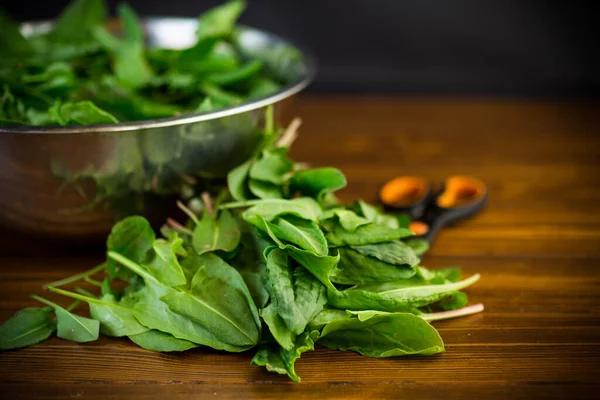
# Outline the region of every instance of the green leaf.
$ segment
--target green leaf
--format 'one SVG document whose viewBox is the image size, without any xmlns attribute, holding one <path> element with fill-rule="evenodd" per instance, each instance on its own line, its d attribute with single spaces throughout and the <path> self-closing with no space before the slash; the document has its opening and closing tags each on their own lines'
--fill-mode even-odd
<svg viewBox="0 0 600 400">
<path fill-rule="evenodd" d="M 250 228 L 248 232 L 243 232 L 240 244 L 242 248 L 241 252 L 229 262 L 235 268 L 236 268 L 243 278 L 251 294 L 257 308 L 262 308 L 266 305 L 269 298 L 269 293 L 265 284 L 266 270 L 266 263 L 263 255 L 264 251 L 270 244 L 259 235 L 255 229 L 250 227 L 245 223 L 243 226 Z"/>
<path fill-rule="evenodd" d="M 252 159 L 238 166 L 230 171 L 227 176 L 227 185 L 230 192 L 233 198 L 238 201 L 242 201 L 249 198 L 248 191 L 245 184 L 252 164 Z"/>
<path fill-rule="evenodd" d="M 22 101 L 14 96 L 7 84 L 4 84 L 2 97 L 0 97 L 0 124 L 7 124 L 12 125 L 25 123 L 26 115 L 25 107 Z"/>
<path fill-rule="evenodd" d="M 404 287 L 412 287 L 432 285 L 441 285 L 449 283 L 458 282 L 460 279 L 460 270 L 456 268 L 449 268 L 432 271 L 429 270 L 424 267 L 417 267 L 413 276 L 407 279 L 405 278 L 395 281 L 391 281 L 385 282 L 381 281 L 374 284 L 357 285 L 353 289 L 375 292 L 382 292 L 396 289 Z"/>
<path fill-rule="evenodd" d="M 372 310 L 355 311 L 347 310 L 346 313 L 349 317 L 357 317 L 359 321 L 363 322 L 373 317 L 381 315 L 390 315 L 394 313 Z"/>
<path fill-rule="evenodd" d="M 465 293 L 461 292 L 454 292 L 449 298 L 443 299 L 440 303 L 440 307 L 444 310 L 448 311 L 450 310 L 454 310 L 462 308 L 466 306 L 468 302 L 468 297 Z"/>
<path fill-rule="evenodd" d="M 415 269 L 406 264 L 393 264 L 384 262 L 359 252 L 350 248 L 339 248 L 340 260 L 337 266 L 331 273 L 330 280 L 336 283 L 353 285 L 386 282 L 410 278 L 416 273 Z"/>
<path fill-rule="evenodd" d="M 381 224 L 390 228 L 395 229 L 399 229 L 400 225 L 399 221 L 397 217 L 393 215 L 382 213 L 377 216 L 375 220 L 375 223 Z M 408 229 L 408 227 L 404 228 L 402 229 Z"/>
<path fill-rule="evenodd" d="M 141 276 L 133 275 L 132 279 L 129 281 L 129 285 L 124 288 L 120 297 L 119 296 L 121 303 L 127 297 L 132 297 L 136 294 L 143 289 L 144 285 L 145 285 L 144 280 Z"/>
<path fill-rule="evenodd" d="M 121 85 L 126 88 L 133 89 L 137 89 L 146 85 L 151 79 L 153 75 L 151 68 L 144 57 L 143 51 L 135 45 L 135 47 L 130 45 L 116 53 L 114 56 L 113 66 L 114 72 Z"/>
<path fill-rule="evenodd" d="M 301 265 L 310 272 L 329 289 L 336 290 L 329 278 L 340 259 L 339 253 L 335 256 L 319 255 L 311 251 L 300 249 L 293 245 L 284 244 L 273 232 L 267 222 L 259 215 L 257 220 L 259 229 L 263 230 L 277 245 L 280 249 L 284 250 Z"/>
<path fill-rule="evenodd" d="M 120 304 L 110 295 L 105 295 L 97 301 L 89 301 L 91 317 L 100 322 L 100 332 L 108 336 L 113 336 L 117 337 L 134 335 L 144 333 L 150 329 L 140 324 L 133 314 L 133 307 L 126 306 L 122 303 Z"/>
<path fill-rule="evenodd" d="M 101 296 L 109 295 L 114 297 L 118 297 L 119 293 L 118 291 L 112 288 L 111 283 L 111 279 L 107 276 L 102 282 L 100 289 L 101 289 Z"/>
<path fill-rule="evenodd" d="M 3 324 L 0 328 L 0 350 L 8 350 L 30 346 L 41 342 L 49 338 L 56 328 L 56 323 L 51 319 L 54 315 L 54 310 L 50 307 L 42 308 L 28 308 L 21 310 Z"/>
<path fill-rule="evenodd" d="M 225 90 L 218 86 L 209 82 L 205 81 L 199 85 L 198 90 L 205 95 L 210 97 L 226 106 L 235 105 L 239 104 L 243 101 L 242 97 L 235 93 L 227 90 Z"/>
<path fill-rule="evenodd" d="M 32 85 L 37 85 L 35 89 L 43 92 L 47 92 L 50 94 L 61 95 L 77 86 L 77 79 L 71 64 L 61 61 L 57 61 L 46 66 L 42 72 L 31 74 L 25 74 L 21 76 L 21 82 Z"/>
<path fill-rule="evenodd" d="M 55 123 L 50 116 L 47 110 L 41 111 L 33 108 L 29 108 L 26 113 L 27 124 L 28 123 L 33 126 L 51 125 Z"/>
<path fill-rule="evenodd" d="M 400 281 L 398 286 L 388 283 L 380 285 L 359 286 L 355 288 L 348 289 L 341 291 L 328 291 L 328 298 L 329 304 L 337 308 L 349 310 L 374 310 L 394 312 L 401 311 L 418 312 L 416 308 L 421 307 L 434 303 L 450 296 L 456 292 L 476 282 L 481 277 L 477 274 L 469 278 L 462 281 L 443 284 L 430 284 L 415 286 L 406 286 Z"/>
<path fill-rule="evenodd" d="M 344 174 L 336 168 L 317 168 L 319 169 L 302 170 L 295 173 L 291 180 L 292 191 L 296 190 L 300 191 L 302 195 L 312 197 L 320 201 L 325 194 L 345 187 L 347 183 Z"/>
<path fill-rule="evenodd" d="M 171 68 L 175 68 L 180 71 L 191 72 L 204 75 L 211 73 L 229 71 L 235 69 L 239 64 L 237 58 L 232 55 L 228 55 L 219 54 L 213 51 L 215 47 L 220 40 L 217 38 L 208 38 L 198 42 L 192 46 L 176 53 L 168 63 Z"/>
<path fill-rule="evenodd" d="M 225 342 L 235 346 L 250 348 L 257 344 L 260 336 L 260 319 L 250 293 L 241 276 L 236 270 L 214 254 L 209 253 L 199 257 L 202 264 L 194 277 L 189 291 L 173 291 L 161 297 L 171 310 L 192 320 L 204 326 Z"/>
<path fill-rule="evenodd" d="M 265 151 L 262 157 L 253 164 L 248 175 L 253 179 L 280 185 L 287 179 L 287 174 L 293 169 L 294 165 L 292 161 L 286 156 L 285 151 L 280 150 L 278 151 Z"/>
<path fill-rule="evenodd" d="M 209 10 L 198 17 L 198 27 L 196 33 L 197 38 L 199 42 L 211 38 L 223 38 L 231 35 L 238 18 L 244 10 L 247 2 L 240 0 L 231 0 L 223 4 Z"/>
<path fill-rule="evenodd" d="M 251 365 L 264 366 L 268 371 L 280 374 L 287 374 L 290 378 L 296 382 L 301 382 L 295 371 L 294 366 L 295 361 L 299 359 L 302 353 L 307 351 L 314 350 L 314 343 L 313 339 L 309 333 L 305 332 L 297 338 L 292 349 L 288 350 L 281 348 L 276 345 L 269 345 L 261 346 L 251 361 Z"/>
<path fill-rule="evenodd" d="M 272 248 L 265 251 L 269 281 L 277 311 L 289 329 L 296 334 L 300 334 L 305 330 L 306 326 L 323 308 L 327 300 L 325 286 L 304 268 L 297 268 L 292 270 L 288 256 L 282 249 Z"/>
<path fill-rule="evenodd" d="M 57 336 L 64 339 L 82 343 L 98 340 L 99 335 L 99 321 L 79 316 L 71 313 L 64 309 L 59 309 L 55 308 L 57 323 Z"/>
<path fill-rule="evenodd" d="M 361 200 L 358 200 L 355 205 L 355 207 L 360 214 L 365 218 L 371 222 L 375 222 L 378 216 L 382 213 L 378 208 L 365 202 Z"/>
<path fill-rule="evenodd" d="M 53 121 L 55 121 L 60 125 L 83 125 L 106 124 L 110 124 L 119 123 L 118 119 L 109 113 L 99 108 L 93 103 L 90 101 L 81 101 L 73 103 L 72 102 L 61 104 L 57 107 L 49 109 L 50 117 Z"/>
<path fill-rule="evenodd" d="M 250 292 L 255 304 L 257 308 L 264 307 L 267 302 L 269 298 L 269 294 L 267 290 L 263 281 L 263 277 L 264 263 L 257 263 L 257 272 L 254 272 L 249 269 L 243 269 L 239 271 L 243 278 Z"/>
<path fill-rule="evenodd" d="M 143 32 L 139 18 L 133 9 L 125 4 L 121 4 L 118 8 L 119 15 L 124 23 L 125 33 L 125 43 L 113 55 L 113 66 L 114 72 L 118 80 L 124 87 L 134 89 L 139 88 L 149 83 L 153 76 L 153 72 L 145 57 L 143 42 Z"/>
<path fill-rule="evenodd" d="M 128 42 L 138 43 L 142 43 L 144 39 L 143 33 L 143 29 L 141 24 L 139 18 L 134 10 L 127 3 L 122 3 L 117 6 L 117 12 L 123 24 L 124 32 L 124 39 Z"/>
<path fill-rule="evenodd" d="M 419 268 L 422 274 L 426 271 L 430 274 L 428 276 L 423 274 L 424 278 L 432 281 L 435 279 L 436 281 L 431 283 L 441 283 L 446 281 L 453 282 L 458 282 L 461 278 L 461 272 L 460 268 L 444 268 L 433 272 L 429 271 L 422 267 Z"/>
<path fill-rule="evenodd" d="M 108 336 L 118 337 L 139 334 L 150 330 L 139 323 L 133 314 L 133 302 L 126 296 L 121 302 L 117 302 L 112 294 L 105 294 L 100 298 L 91 297 L 63 290 L 51 286 L 50 291 L 82 301 L 88 302 L 90 309 L 90 316 L 100 323 L 100 332 Z"/>
<path fill-rule="evenodd" d="M 413 239 L 408 239 L 404 241 L 405 244 L 411 248 L 417 257 L 419 257 L 423 255 L 428 251 L 430 247 L 429 243 L 426 239 L 416 238 L 411 238 Z"/>
<path fill-rule="evenodd" d="M 308 220 L 317 222 L 321 213 L 320 206 L 310 198 L 296 198 L 291 200 L 275 199 L 267 199 L 255 202 L 252 207 L 242 213 L 242 217 L 251 224 L 256 225 L 259 216 L 267 221 L 271 221 L 277 217 L 283 215 L 291 215 Z"/>
<path fill-rule="evenodd" d="M 296 247 L 288 245 L 284 248 L 290 255 L 293 258 L 301 265 L 314 275 L 319 281 L 329 289 L 335 289 L 330 280 L 331 273 L 339 262 L 340 258 L 339 252 L 336 256 L 326 256 L 318 255 L 310 251 L 298 249 Z"/>
<path fill-rule="evenodd" d="M 403 228 L 409 228 L 411 221 L 411 220 L 408 214 L 404 213 L 400 213 L 394 215 L 396 219 L 398 222 L 398 227 Z"/>
<path fill-rule="evenodd" d="M 33 298 L 53 308 L 56 314 L 57 328 L 57 336 L 63 339 L 84 343 L 97 340 L 99 336 L 99 321 L 83 317 L 73 314 L 62 307 L 50 301 L 34 295 Z"/>
<path fill-rule="evenodd" d="M 281 85 L 276 82 L 268 77 L 264 76 L 255 77 L 252 81 L 250 92 L 248 93 L 248 97 L 253 99 L 256 98 L 260 98 L 271 94 L 281 89 Z"/>
<path fill-rule="evenodd" d="M 194 229 L 193 238 L 193 246 L 195 251 L 199 254 L 217 250 L 232 251 L 238 246 L 240 239 L 240 230 L 235 220 L 229 211 L 223 210 L 219 215 L 218 220 L 214 221 L 209 214 L 205 212 L 201 220 Z"/>
<path fill-rule="evenodd" d="M 302 249 L 311 251 L 318 255 L 328 255 L 328 249 L 327 242 L 323 233 L 319 227 L 315 222 L 296 217 L 292 215 L 288 215 L 277 218 L 272 222 L 266 222 L 275 236 L 282 241 L 288 242 L 297 246 Z"/>
<path fill-rule="evenodd" d="M 251 178 L 248 182 L 248 186 L 251 193 L 258 198 L 263 199 L 282 199 L 283 197 L 281 187 L 272 183 L 256 180 Z"/>
<path fill-rule="evenodd" d="M 133 216 L 124 219 L 113 226 L 112 230 L 107 240 L 107 251 L 112 251 L 116 252 L 138 264 L 143 263 L 147 260 L 148 254 L 152 249 L 152 245 L 156 237 L 154 232 L 150 224 L 144 217 L 138 216 Z M 111 258 L 107 258 L 107 271 L 112 278 L 117 277 L 129 279 L 133 276 L 129 270 L 124 268 Z"/>
<path fill-rule="evenodd" d="M 211 111 L 212 110 L 216 108 L 213 104 L 213 101 L 209 98 L 211 97 L 205 97 L 202 101 L 196 108 L 196 109 L 193 111 L 198 113 Z"/>
<path fill-rule="evenodd" d="M 384 313 L 380 314 L 370 314 L 365 318 L 352 318 L 331 321 L 324 326 L 317 341 L 327 347 L 344 351 L 351 350 L 367 356 L 379 358 L 408 355 L 431 355 L 444 351 L 444 344 L 438 332 L 430 324 L 419 317 L 409 313 Z"/>
<path fill-rule="evenodd" d="M 355 212 L 341 208 L 337 208 L 335 209 L 331 209 L 324 212 L 320 220 L 326 220 L 330 219 L 337 218 L 339 222 L 343 229 L 349 232 L 354 232 L 358 227 L 369 224 L 371 221 L 365 218 L 358 216 Z"/>
<path fill-rule="evenodd" d="M 327 226 L 330 231 L 326 236 L 328 241 L 331 246 L 341 246 L 345 245 L 356 246 L 386 242 L 397 240 L 414 235 L 412 231 L 400 228 L 398 229 L 391 228 L 385 225 L 374 223 L 360 226 L 353 232 L 348 231 L 336 224 L 332 224 Z"/>
<path fill-rule="evenodd" d="M 263 65 L 261 61 L 255 59 L 247 62 L 243 65 L 233 70 L 222 72 L 218 72 L 208 75 L 206 79 L 213 84 L 225 86 L 237 84 L 252 78 L 258 74 L 263 69 Z"/>
<path fill-rule="evenodd" d="M 160 352 L 185 351 L 199 346 L 198 345 L 189 341 L 175 338 L 173 335 L 156 330 L 150 330 L 146 332 L 134 335 L 130 335 L 129 337 L 134 343 L 143 348 L 148 350 Z"/>
<path fill-rule="evenodd" d="M 264 320 L 274 338 L 281 347 L 285 349 L 292 349 L 297 335 L 288 327 L 278 311 L 278 308 L 276 302 L 272 302 L 267 306 L 261 310 L 260 314 Z"/>
<path fill-rule="evenodd" d="M 99 26 L 95 27 L 92 31 L 96 39 L 111 56 L 113 70 L 116 77 L 119 82 L 124 88 L 131 89 L 137 89 L 142 87 L 149 83 L 153 78 L 154 74 L 145 56 L 143 38 L 143 31 L 138 16 L 132 8 L 125 4 L 121 4 L 118 8 L 118 12 L 123 22 L 125 34 L 124 39 L 119 39 L 112 35 L 103 27 Z"/>
<path fill-rule="evenodd" d="M 82 93 L 82 97 L 91 99 L 102 108 L 109 109 L 119 118 L 125 120 L 143 120 L 148 119 L 170 117 L 181 111 L 181 106 L 161 102 L 155 99 L 135 93 L 123 87 L 114 76 L 110 76 L 110 79 L 105 79 L 100 82 L 89 82 L 85 87 Z"/>
<path fill-rule="evenodd" d="M 146 48 L 144 34 L 140 20 L 132 8 L 125 4 L 117 5 L 119 19 L 118 30 L 106 23 L 107 10 L 102 0 L 77 0 L 70 4 L 48 33 L 36 32 L 26 38 L 20 33 L 19 24 L 0 14 L 0 50 L 4 56 L 0 61 L 0 80 L 8 85 L 18 97 L 10 105 L 10 112 L 0 112 L 0 125 L 76 125 L 113 124 L 118 122 L 164 118 L 188 113 L 205 111 L 240 103 L 253 96 L 271 93 L 290 80 L 273 77 L 273 73 L 258 56 L 247 55 L 234 32 L 236 22 L 245 5 L 244 1 L 233 1 L 209 11 L 199 18 L 198 43 L 186 49 Z M 193 165 L 175 167 L 198 173 L 209 173 L 197 168 L 195 164 L 211 164 L 209 157 L 194 158 Z M 157 152 L 160 165 L 168 164 L 164 161 L 166 152 Z M 161 193 L 171 190 L 162 186 L 150 188 Z M 109 203 L 131 204 L 126 199 L 120 198 Z M 274 197 L 274 191 L 263 191 L 263 197 Z M 245 115 L 251 129 L 251 115 Z M 174 174 L 175 171 L 159 171 L 163 174 Z M 80 105 L 73 104 L 83 101 L 94 102 Z M 229 168 L 223 168 L 218 174 L 225 174 Z M 295 59 L 292 63 L 303 64 L 300 59 Z M 292 71 L 295 80 L 298 71 Z M 118 218 L 129 214 L 120 213 Z M 136 209 L 127 213 L 140 212 Z"/>
<path fill-rule="evenodd" d="M 184 285 L 187 281 L 181 266 L 177 258 L 177 253 L 182 250 L 183 239 L 177 237 L 169 241 L 162 239 L 158 239 L 153 242 L 154 256 L 151 260 L 143 265 L 163 284 L 170 286 L 175 286 Z"/>
<path fill-rule="evenodd" d="M 166 303 L 160 300 L 160 296 L 167 293 L 164 289 L 160 289 L 150 284 L 148 289 L 144 289 L 145 293 L 141 300 L 134 307 L 134 315 L 138 321 L 149 328 L 161 331 L 172 335 L 176 338 L 192 342 L 201 345 L 211 347 L 217 350 L 223 350 L 231 352 L 240 352 L 246 350 L 246 347 L 233 346 L 220 340 L 216 335 L 203 326 L 180 314 L 173 312 Z"/>
<path fill-rule="evenodd" d="M 49 38 L 54 41 L 74 43 L 84 43 L 90 40 L 91 36 L 89 31 L 92 27 L 105 25 L 107 11 L 103 0 L 73 0 L 58 18 L 53 30 L 49 33 Z"/>
<path fill-rule="evenodd" d="M 189 251 L 186 257 L 183 257 L 180 262 L 181 267 L 187 282 L 191 282 L 198 269 L 202 266 L 199 256 L 195 251 Z"/>
<path fill-rule="evenodd" d="M 384 213 L 381 209 L 375 206 L 369 204 L 362 201 L 357 201 L 355 207 L 357 211 L 370 221 L 379 224 L 386 226 L 392 229 L 404 228 L 407 229 L 409 225 L 400 224 L 400 220 L 398 216 L 396 216 Z"/>
<path fill-rule="evenodd" d="M 306 73 L 306 65 L 302 62 L 303 56 L 301 52 L 297 49 L 284 42 L 279 43 L 273 43 L 267 48 L 262 48 L 251 46 L 246 46 L 240 50 L 245 58 L 256 58 L 263 62 L 265 70 L 270 78 L 284 82 L 288 82 L 296 79 L 301 75 Z"/>
<path fill-rule="evenodd" d="M 248 349 L 244 347 L 234 346 L 222 341 L 206 328 L 190 319 L 171 310 L 167 304 L 159 299 L 175 289 L 162 284 L 141 266 L 115 252 L 108 252 L 108 257 L 117 261 L 144 279 L 145 285 L 136 295 L 137 299 L 133 308 L 134 315 L 141 324 L 149 328 L 172 334 L 175 338 L 186 340 L 220 350 L 225 350 L 231 352 L 240 352 Z"/>
<path fill-rule="evenodd" d="M 349 315 L 347 311 L 333 308 L 324 308 L 320 313 L 316 315 L 314 319 L 308 324 L 308 330 L 312 332 L 313 331 L 321 331 L 324 326 L 333 321 L 339 320 L 343 320 L 348 319 L 350 314 Z"/>
<path fill-rule="evenodd" d="M 351 246 L 352 249 L 366 256 L 372 257 L 389 264 L 401 266 L 402 265 L 411 266 L 415 266 L 420 262 L 411 247 L 400 241 L 395 240 L 388 242 L 355 246 Z"/>
</svg>

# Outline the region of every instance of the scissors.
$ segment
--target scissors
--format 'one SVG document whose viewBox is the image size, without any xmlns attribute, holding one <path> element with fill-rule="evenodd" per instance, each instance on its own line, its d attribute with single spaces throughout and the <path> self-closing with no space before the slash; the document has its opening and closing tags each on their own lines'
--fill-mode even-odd
<svg viewBox="0 0 600 400">
<path fill-rule="evenodd" d="M 415 233 L 416 237 L 423 238 L 431 244 L 435 236 L 442 227 L 450 225 L 475 215 L 485 207 L 487 200 L 487 187 L 481 180 L 470 176 L 455 175 L 447 178 L 442 187 L 436 190 L 430 182 L 423 178 L 412 176 L 399 176 L 388 181 L 380 188 L 378 196 L 380 202 L 388 212 L 407 214 L 411 221 L 409 228 Z"/>
</svg>

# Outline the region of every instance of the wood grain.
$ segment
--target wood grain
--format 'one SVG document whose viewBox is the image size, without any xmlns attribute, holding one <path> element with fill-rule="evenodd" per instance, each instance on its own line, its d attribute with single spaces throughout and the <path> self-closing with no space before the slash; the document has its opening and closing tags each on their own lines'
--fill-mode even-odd
<svg viewBox="0 0 600 400">
<path fill-rule="evenodd" d="M 446 344 L 446 353 L 432 357 L 412 357 L 378 360 L 321 348 L 302 356 L 296 367 L 303 383 L 295 385 L 285 378 L 249 365 L 251 354 L 224 354 L 199 348 L 182 354 L 156 354 L 139 349 L 125 339 L 103 338 L 97 342 L 81 345 L 54 338 L 38 346 L 0 354 L 0 398 L 8 398 L 183 399 L 196 398 L 364 398 L 531 399 L 586 398 L 600 388 L 600 137 L 597 105 L 571 102 L 421 100 L 386 98 L 304 98 L 291 107 L 304 122 L 292 156 L 317 166 L 334 165 L 344 170 L 350 183 L 340 196 L 348 201 L 360 198 L 373 202 L 380 183 L 398 174 L 418 174 L 438 183 L 451 174 L 475 174 L 489 185 L 490 203 L 482 215 L 441 232 L 423 264 L 431 268 L 460 265 L 466 274 L 480 272 L 483 278 L 467 291 L 472 302 L 483 302 L 487 309 L 481 314 L 436 324 Z M 3 231 L 0 235 L 0 320 L 4 320 L 22 307 L 35 304 L 28 296 L 33 292 L 40 293 L 43 284 L 93 266 L 103 257 L 99 248 L 70 249 Z"/>
</svg>

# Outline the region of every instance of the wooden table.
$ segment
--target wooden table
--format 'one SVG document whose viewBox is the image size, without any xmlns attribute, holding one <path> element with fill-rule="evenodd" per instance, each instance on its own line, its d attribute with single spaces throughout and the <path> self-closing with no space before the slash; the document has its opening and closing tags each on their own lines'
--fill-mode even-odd
<svg viewBox="0 0 600 400">
<path fill-rule="evenodd" d="M 481 314 L 435 324 L 446 343 L 447 351 L 439 356 L 384 359 L 371 359 L 349 352 L 332 351 L 321 347 L 302 356 L 297 365 L 302 384 L 249 365 L 251 354 L 221 354 L 201 349 L 179 354 L 157 354 L 141 350 L 124 339 L 103 338 L 95 343 L 80 345 L 55 338 L 35 347 L 0 354 L 1 398 L 95 398 L 99 399 L 212 398 L 336 398 L 381 397 L 467 399 L 581 398 L 600 389 L 600 142 L 597 107 L 574 102 L 414 100 L 371 98 L 303 98 L 292 109 L 305 121 L 293 152 L 294 157 L 319 166 L 334 165 L 346 172 L 350 184 L 340 197 L 349 201 L 359 197 L 372 202 L 379 183 L 398 174 L 417 174 L 439 181 L 452 174 L 474 174 L 489 184 L 490 200 L 487 210 L 477 218 L 442 232 L 423 264 L 428 267 L 462 266 L 466 274 L 481 272 L 482 280 L 467 290 L 472 302 L 483 302 L 487 309 Z M 68 252 L 5 232 L 2 236 L 0 279 L 0 320 L 5 320 L 18 309 L 35 303 L 27 297 L 44 283 L 92 266 L 103 255 L 87 250 Z"/>
</svg>

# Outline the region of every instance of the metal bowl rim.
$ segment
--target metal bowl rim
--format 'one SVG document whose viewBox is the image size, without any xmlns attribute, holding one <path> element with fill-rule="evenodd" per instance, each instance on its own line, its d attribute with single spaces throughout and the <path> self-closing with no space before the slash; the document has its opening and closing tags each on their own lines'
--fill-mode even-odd
<svg viewBox="0 0 600 400">
<path fill-rule="evenodd" d="M 131 131 L 146 129 L 167 127 L 190 124 L 232 116 L 259 109 L 286 99 L 306 88 L 312 81 L 316 73 L 317 65 L 314 57 L 309 51 L 284 37 L 262 30 L 247 26 L 241 26 L 245 30 L 256 32 L 273 40 L 291 45 L 301 52 L 306 66 L 306 74 L 284 86 L 279 90 L 269 95 L 256 99 L 244 102 L 238 105 L 221 108 L 215 111 L 199 113 L 189 113 L 181 116 L 148 120 L 124 122 L 115 124 L 105 124 L 74 126 L 28 126 L 24 125 L 0 127 L 0 134 L 74 134 L 111 133 Z M 163 16 L 165 17 L 149 17 L 143 18 L 144 22 L 163 20 L 178 20 L 187 21 L 196 20 L 192 18 Z M 37 26 L 51 21 L 26 22 Z"/>
</svg>

